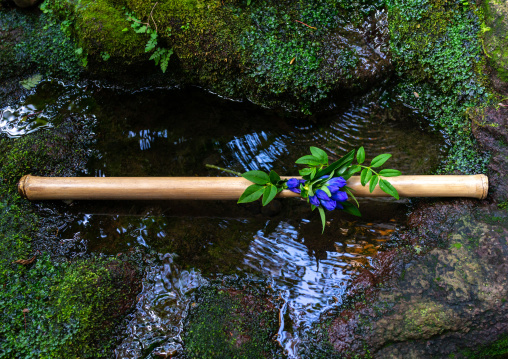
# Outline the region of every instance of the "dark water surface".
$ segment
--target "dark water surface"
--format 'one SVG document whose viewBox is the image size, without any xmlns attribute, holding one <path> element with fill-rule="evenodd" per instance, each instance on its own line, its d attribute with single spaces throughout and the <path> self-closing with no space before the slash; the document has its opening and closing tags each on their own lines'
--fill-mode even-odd
<svg viewBox="0 0 508 359">
<path fill-rule="evenodd" d="M 273 205 L 263 209 L 258 203 L 237 206 L 233 201 L 74 202 L 67 209 L 77 218 L 59 233 L 60 240 L 74 242 L 89 253 L 117 254 L 138 246 L 150 248 L 160 254 L 160 264 L 148 268 L 136 310 L 131 316 L 123 341 L 117 350 L 117 356 L 134 358 L 146 354 L 146 348 L 155 347 L 166 351 L 180 346 L 181 323 L 189 305 L 189 293 L 219 273 L 245 275 L 268 278 L 285 301 L 281 314 L 279 340 L 290 356 L 295 356 L 301 333 L 309 328 L 323 310 L 341 303 L 351 277 L 358 269 L 373 266 L 372 257 L 384 248 L 398 245 L 394 233 L 405 224 L 406 200 L 364 199 L 360 202 L 363 218 L 355 218 L 338 211 L 329 215 L 326 231 L 322 235 L 319 215 L 298 199 L 275 200 Z M 1 108 L 0 130 L 13 138 L 37 130 L 46 130 L 64 116 L 75 112 L 96 120 L 97 141 L 85 176 L 229 176 L 205 167 L 207 163 L 240 171 L 273 169 L 284 175 L 298 174 L 295 159 L 307 153 L 310 145 L 325 149 L 333 160 L 355 147 L 365 146 L 368 159 L 385 152 L 394 154 L 387 165 L 401 170 L 405 174 L 425 174 L 435 168 L 445 150 L 445 141 L 441 135 L 423 130 L 417 122 L 418 115 L 401 104 L 383 107 L 379 92 L 339 104 L 334 111 L 308 119 L 292 119 L 247 104 L 227 101 L 198 90 L 141 90 L 134 93 L 90 84 L 86 86 L 67 85 L 53 81 L 44 81 L 21 102 Z"/>
</svg>

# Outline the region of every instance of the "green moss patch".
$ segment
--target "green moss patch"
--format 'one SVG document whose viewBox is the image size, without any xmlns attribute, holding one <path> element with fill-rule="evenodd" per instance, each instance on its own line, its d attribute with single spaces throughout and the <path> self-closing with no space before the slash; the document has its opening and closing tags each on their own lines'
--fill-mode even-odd
<svg viewBox="0 0 508 359">
<path fill-rule="evenodd" d="M 189 358 L 275 358 L 282 357 L 281 349 L 275 341 L 278 327 L 278 308 L 280 304 L 273 301 L 266 287 L 267 283 L 257 285 L 253 282 L 243 283 L 237 280 L 230 280 L 226 278 L 199 289 L 195 295 L 184 329 L 184 347 Z"/>
<path fill-rule="evenodd" d="M 406 103 L 421 111 L 434 124 L 445 132 L 451 141 L 450 156 L 443 168 L 443 172 L 459 172 L 469 174 L 485 172 L 488 159 L 488 155 L 477 150 L 477 145 L 471 134 L 471 121 L 468 115 L 472 108 L 484 108 L 488 103 L 490 98 L 485 85 L 486 79 L 482 72 L 485 65 L 480 38 L 482 20 L 482 13 L 474 3 L 465 1 L 414 0 L 391 0 L 388 5 L 391 36 L 391 47 L 401 81 L 396 90 L 397 95 Z"/>
<path fill-rule="evenodd" d="M 0 358 L 33 358 L 110 357 L 117 338 L 113 334 L 119 327 L 125 313 L 132 307 L 140 285 L 138 266 L 128 258 L 122 259 L 93 257 L 72 262 L 52 260 L 48 254 L 32 251 L 32 242 L 39 239 L 44 229 L 39 227 L 42 221 L 35 206 L 17 195 L 16 183 L 20 176 L 29 173 L 44 175 L 71 175 L 84 165 L 87 158 L 87 147 L 91 138 L 88 127 L 76 119 L 69 119 L 51 131 L 41 131 L 16 139 L 0 139 L 0 148 L 3 155 L 0 159 L 0 253 L 0 306 Z"/>
<path fill-rule="evenodd" d="M 37 72 L 47 75 L 57 75 L 61 78 L 77 78 L 82 70 L 80 60 L 75 51 L 75 47 L 65 34 L 60 25 L 55 23 L 46 15 L 39 16 L 32 14 L 27 14 L 14 9 L 7 11 L 0 10 L 0 80 L 15 76 L 25 76 L 31 72 Z"/>
</svg>

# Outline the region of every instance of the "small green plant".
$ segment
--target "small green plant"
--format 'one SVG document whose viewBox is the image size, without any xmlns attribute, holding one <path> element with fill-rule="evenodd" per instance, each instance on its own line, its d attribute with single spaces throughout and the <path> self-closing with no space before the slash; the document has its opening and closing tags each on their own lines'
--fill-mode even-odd
<svg viewBox="0 0 508 359">
<path fill-rule="evenodd" d="M 20 83 L 25 89 L 30 90 L 35 87 L 36 87 L 38 83 L 42 80 L 42 75 L 40 74 L 36 74 L 31 77 L 24 80 L 20 81 Z"/>
<path fill-rule="evenodd" d="M 108 61 L 110 57 L 110 54 L 106 52 L 101 52 L 101 56 L 104 61 Z"/>
<path fill-rule="evenodd" d="M 153 52 L 149 60 L 154 60 L 155 64 L 160 67 L 163 73 L 165 73 L 167 69 L 171 55 L 173 54 L 173 50 L 171 47 L 170 49 L 158 46 L 158 30 L 155 22 L 152 16 L 153 8 L 150 17 L 154 25 L 155 29 L 151 28 L 150 22 L 143 22 L 136 18 L 133 13 L 126 11 L 127 20 L 132 22 L 131 27 L 136 33 L 149 35 L 149 38 L 145 46 L 145 52 L 148 53 Z M 171 29 L 167 28 L 168 35 L 171 35 Z M 127 32 L 129 28 L 124 28 L 122 31 Z"/>
</svg>

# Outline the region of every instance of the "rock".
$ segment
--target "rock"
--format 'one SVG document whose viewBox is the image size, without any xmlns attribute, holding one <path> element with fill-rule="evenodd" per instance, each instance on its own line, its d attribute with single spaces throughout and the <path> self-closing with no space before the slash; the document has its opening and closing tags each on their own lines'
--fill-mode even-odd
<svg viewBox="0 0 508 359">
<path fill-rule="evenodd" d="M 490 358 L 508 354 L 507 337 L 508 323 L 508 213 L 506 206 L 508 195 L 507 181 L 508 169 L 508 111 L 503 105 L 489 108 L 473 117 L 473 132 L 480 145 L 492 154 L 489 166 L 490 191 L 488 199 L 481 202 L 473 200 L 430 200 L 419 202 L 408 219 L 408 231 L 401 234 L 401 244 L 406 243 L 398 249 L 380 253 L 374 260 L 374 271 L 365 270 L 352 282 L 348 304 L 331 314 L 326 331 L 320 335 L 328 341 L 328 349 L 339 355 L 359 355 L 369 353 L 376 358 L 439 358 L 453 355 L 457 358 L 469 357 Z"/>
<path fill-rule="evenodd" d="M 89 71 L 101 77 L 107 76 L 114 81 L 135 82 L 139 85 L 143 78 L 152 84 L 163 85 L 187 84 L 200 86 L 226 97 L 244 98 L 267 107 L 307 113 L 330 103 L 329 95 L 364 91 L 370 86 L 388 77 L 392 68 L 388 52 L 388 37 L 386 13 L 372 5 L 337 5 L 332 1 L 300 5 L 289 2 L 257 1 L 246 7 L 239 2 L 200 1 L 195 4 L 191 2 L 160 1 L 156 6 L 143 1 L 132 0 L 122 2 L 127 8 L 123 11 L 115 2 L 103 0 L 83 0 L 80 5 L 73 6 L 62 0 L 48 0 L 45 5 L 63 21 L 72 21 L 74 41 L 80 45 L 87 58 Z M 155 56 L 158 69 L 154 68 L 150 58 Z M 150 40 L 156 33 L 156 43 Z"/>
<path fill-rule="evenodd" d="M 501 80 L 508 82 L 508 3 L 503 0 L 487 0 L 483 2 L 483 7 L 485 15 L 485 24 L 487 28 L 485 30 L 484 49 L 492 65 L 496 69 Z"/>
<path fill-rule="evenodd" d="M 488 209 L 476 210 L 466 203 L 454 204 L 439 202 L 432 205 L 423 204 L 414 212 L 428 227 L 412 228 L 414 234 L 404 239 L 410 244 L 402 249 L 381 253 L 376 259 L 373 271 L 359 275 L 350 288 L 352 300 L 333 314 L 324 335 L 336 355 L 361 355 L 369 353 L 376 358 L 426 358 L 445 357 L 454 353 L 459 358 L 486 349 L 498 340 L 504 340 L 503 336 L 508 330 L 508 261 L 508 246 L 506 239 L 508 232 L 508 214 L 490 213 Z M 421 243 L 424 238 L 424 245 L 438 246 L 420 256 L 408 249 L 416 243 Z M 435 231 L 427 233 L 430 226 Z M 449 221 L 448 216 L 455 219 Z"/>
<path fill-rule="evenodd" d="M 477 114 L 473 117 L 473 133 L 484 150 L 490 151 L 491 156 L 489 167 L 489 197 L 499 204 L 504 203 L 508 203 L 508 107 L 508 100 L 490 107 L 481 113 Z M 501 94 L 506 98 L 508 91 Z"/>
<path fill-rule="evenodd" d="M 26 8 L 34 5 L 38 0 L 13 0 L 16 5 L 21 8 Z"/>
<path fill-rule="evenodd" d="M 278 318 L 281 301 L 274 298 L 268 287 L 268 283 L 257 283 L 251 280 L 238 279 L 231 277 L 223 277 L 206 286 L 199 288 L 196 293 L 188 315 L 185 319 L 184 331 L 182 336 L 186 353 L 190 358 L 280 358 L 282 350 L 273 339 L 278 329 Z"/>
</svg>

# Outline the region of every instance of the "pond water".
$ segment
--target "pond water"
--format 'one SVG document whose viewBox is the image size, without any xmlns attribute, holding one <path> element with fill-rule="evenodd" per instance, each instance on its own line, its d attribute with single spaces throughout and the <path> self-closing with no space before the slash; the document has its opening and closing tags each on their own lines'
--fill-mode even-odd
<svg viewBox="0 0 508 359">
<path fill-rule="evenodd" d="M 75 243 L 76 251 L 116 255 L 135 247 L 150 248 L 161 256 L 158 264 L 147 268 L 137 307 L 129 318 L 123 341 L 117 349 L 117 356 L 134 358 L 179 348 L 182 319 L 188 311 L 191 291 L 220 274 L 236 274 L 268 279 L 283 299 L 278 340 L 290 357 L 296 357 L 301 334 L 317 321 L 321 312 L 342 302 L 352 276 L 358 269 L 374 266 L 372 259 L 377 252 L 397 245 L 397 231 L 404 226 L 408 200 L 378 199 L 362 199 L 359 206 L 364 217 L 358 218 L 337 211 L 329 215 L 325 233 L 321 234 L 320 216 L 299 199 L 283 199 L 263 209 L 258 203 L 238 205 L 231 201 L 141 201 L 127 202 L 115 201 L 73 202 L 66 210 L 76 218 L 58 233 L 60 240 Z M 387 166 L 399 169 L 405 174 L 425 174 L 435 168 L 446 150 L 446 143 L 441 134 L 420 127 L 417 114 L 402 104 L 394 102 L 388 107 L 383 100 L 385 92 L 378 90 L 359 98 L 346 100 L 327 113 L 307 119 L 290 118 L 244 103 L 228 101 L 196 89 L 148 89 L 130 92 L 91 83 L 81 86 L 46 80 L 19 102 L 1 108 L 0 130 L 12 138 L 38 130 L 48 130 L 64 116 L 77 113 L 95 120 L 96 142 L 84 176 L 230 176 L 204 167 L 211 164 L 241 172 L 251 170 L 274 170 L 283 175 L 297 174 L 296 159 L 308 152 L 311 145 L 325 149 L 333 160 L 352 149 L 364 145 L 368 159 L 386 152 L 394 154 Z"/>
</svg>

